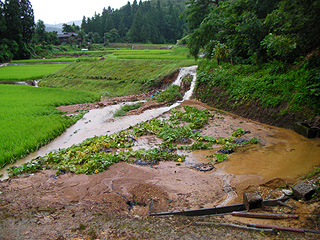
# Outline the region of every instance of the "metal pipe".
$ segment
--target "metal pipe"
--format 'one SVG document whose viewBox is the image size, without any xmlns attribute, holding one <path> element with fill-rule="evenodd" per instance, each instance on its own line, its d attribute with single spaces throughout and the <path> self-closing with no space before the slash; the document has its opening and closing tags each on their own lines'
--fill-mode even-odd
<svg viewBox="0 0 320 240">
<path fill-rule="evenodd" d="M 273 219 L 286 219 L 290 218 L 297 219 L 299 218 L 299 215 L 285 214 L 276 214 L 262 213 L 258 213 L 240 212 L 233 212 L 232 215 L 235 216 L 241 217 L 256 218 Z"/>
<path fill-rule="evenodd" d="M 250 227 L 262 228 L 271 229 L 275 229 L 281 231 L 286 231 L 295 232 L 304 233 L 305 231 L 304 229 L 292 228 L 287 227 L 271 226 L 267 225 L 257 224 L 248 223 L 247 226 Z"/>
</svg>

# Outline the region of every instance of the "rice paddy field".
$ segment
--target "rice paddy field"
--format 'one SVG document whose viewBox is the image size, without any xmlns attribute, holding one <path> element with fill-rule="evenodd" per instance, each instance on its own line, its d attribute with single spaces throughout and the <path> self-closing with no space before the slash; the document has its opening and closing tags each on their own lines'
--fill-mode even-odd
<svg viewBox="0 0 320 240">
<path fill-rule="evenodd" d="M 2 67 L 0 67 L 0 81 L 18 81 L 33 80 L 40 79 L 43 77 L 67 66 L 67 64 L 37 64 L 31 65 L 27 64 L 29 65 L 17 65 Z"/>
<path fill-rule="evenodd" d="M 0 85 L 0 163 L 0 168 L 2 168 L 7 164 L 14 162 L 17 159 L 21 158 L 30 152 L 37 150 L 40 146 L 44 145 L 62 133 L 68 127 L 76 122 L 78 118 L 63 116 L 61 111 L 57 111 L 55 107 L 60 105 L 99 101 L 100 95 L 86 92 L 59 89 L 41 88 L 36 88 L 28 86 Z"/>
</svg>

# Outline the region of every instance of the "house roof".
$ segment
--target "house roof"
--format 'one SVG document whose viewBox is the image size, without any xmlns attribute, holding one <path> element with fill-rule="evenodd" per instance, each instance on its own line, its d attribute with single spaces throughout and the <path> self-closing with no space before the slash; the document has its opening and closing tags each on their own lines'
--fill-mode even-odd
<svg viewBox="0 0 320 240">
<path fill-rule="evenodd" d="M 57 34 L 57 37 L 60 38 L 71 37 L 78 36 L 78 33 L 72 33 L 74 32 L 70 33 L 69 32 L 67 33 L 61 34 Z"/>
</svg>

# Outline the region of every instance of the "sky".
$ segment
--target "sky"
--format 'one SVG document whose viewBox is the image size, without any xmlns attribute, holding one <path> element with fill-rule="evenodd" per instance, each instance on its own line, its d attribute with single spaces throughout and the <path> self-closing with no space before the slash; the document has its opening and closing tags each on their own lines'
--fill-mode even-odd
<svg viewBox="0 0 320 240">
<path fill-rule="evenodd" d="M 35 21 L 36 22 L 40 19 L 46 24 L 53 24 L 66 23 L 71 21 L 82 20 L 83 16 L 90 17 L 94 16 L 95 12 L 97 13 L 102 13 L 103 7 L 107 8 L 109 6 L 114 9 L 118 9 L 128 3 L 128 1 L 132 3 L 134 0 L 30 0 L 32 7 L 34 11 Z"/>
</svg>

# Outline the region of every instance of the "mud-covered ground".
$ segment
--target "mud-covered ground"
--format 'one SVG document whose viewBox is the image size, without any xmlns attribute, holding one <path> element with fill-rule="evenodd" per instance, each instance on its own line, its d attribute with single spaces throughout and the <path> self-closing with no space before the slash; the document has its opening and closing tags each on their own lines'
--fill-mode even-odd
<svg viewBox="0 0 320 240">
<path fill-rule="evenodd" d="M 317 229 L 319 225 L 319 203 L 305 204 L 294 199 L 287 202 L 292 208 L 281 206 L 257 211 L 263 212 L 292 213 L 301 213 L 299 219 L 283 220 L 268 220 L 241 218 L 229 215 L 204 217 L 184 217 L 180 216 L 158 217 L 147 216 L 149 213 L 214 207 L 224 205 L 242 203 L 243 191 L 259 190 L 264 199 L 275 199 L 283 195 L 282 189 L 288 189 L 296 182 L 298 177 L 311 170 L 314 165 L 319 165 L 320 144 L 319 140 L 308 140 L 290 131 L 259 124 L 236 116 L 212 110 L 215 115 L 203 131 L 204 135 L 228 137 L 234 128 L 241 127 L 247 131 L 246 138 L 259 137 L 261 144 L 244 149 L 232 154 L 226 162 L 215 165 L 213 171 L 203 172 L 192 168 L 197 163 L 206 163 L 210 161 L 205 157 L 214 154 L 217 149 L 180 153 L 188 155 L 184 163 L 170 162 L 163 162 L 153 166 L 141 166 L 124 163 L 115 164 L 106 171 L 95 175 L 77 175 L 68 173 L 57 176 L 55 171 L 45 170 L 30 176 L 6 180 L 0 183 L 0 239 L 232 239 L 262 239 L 267 238 L 318 239 L 320 235 L 309 233 L 297 233 L 283 232 L 273 235 L 258 231 L 241 230 L 214 225 L 202 225 L 198 222 L 233 223 L 243 225 L 251 223 L 300 228 Z M 146 136 L 137 140 L 138 147 L 154 146 L 160 140 L 153 136 Z M 208 106 L 196 101 L 187 101 L 182 104 L 206 108 Z M 73 106 L 72 111 L 82 110 L 83 106 Z M 313 181 L 320 181 L 315 177 Z"/>
</svg>

